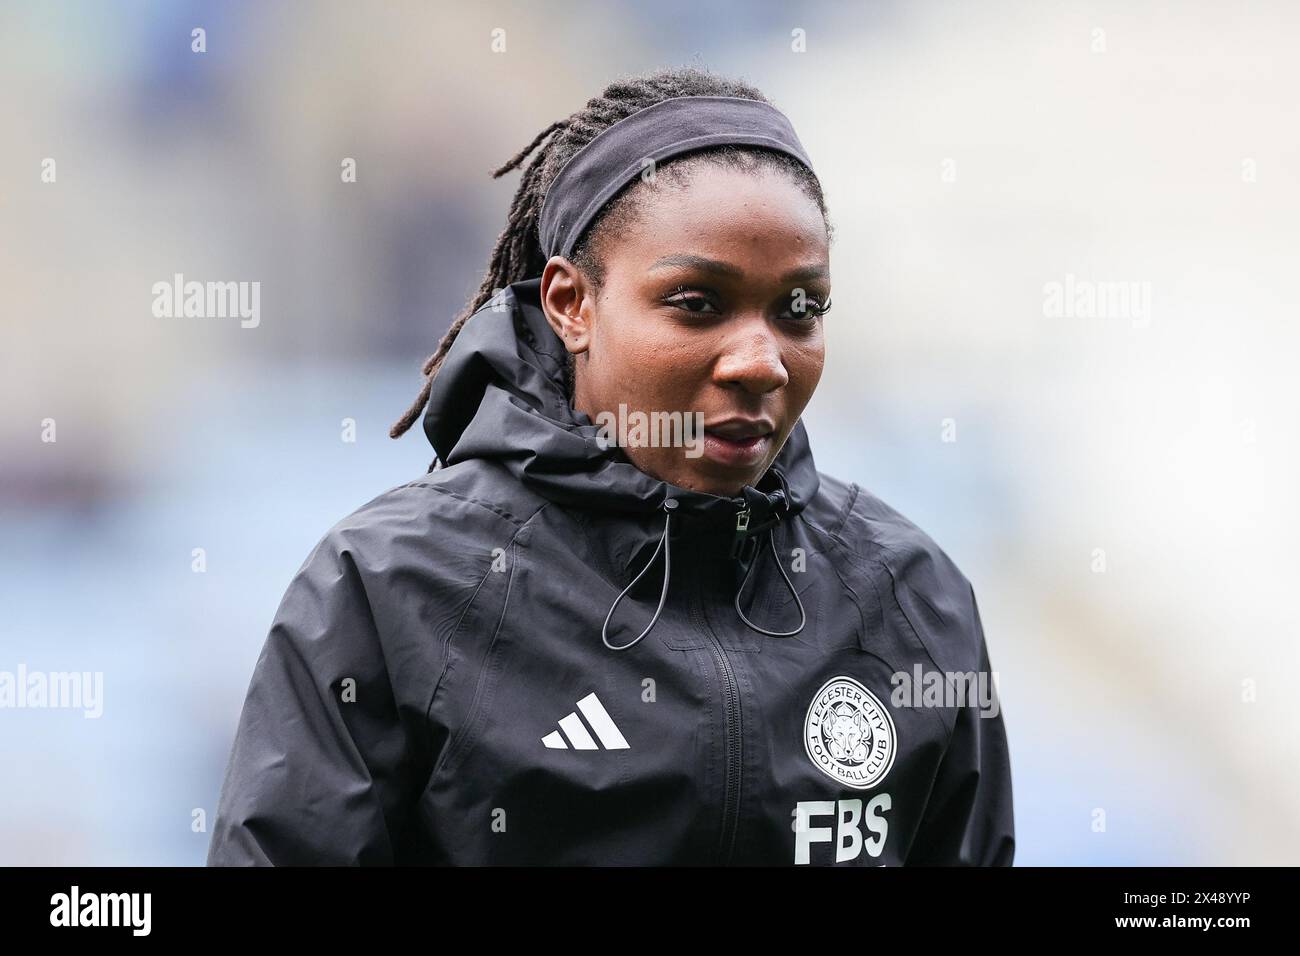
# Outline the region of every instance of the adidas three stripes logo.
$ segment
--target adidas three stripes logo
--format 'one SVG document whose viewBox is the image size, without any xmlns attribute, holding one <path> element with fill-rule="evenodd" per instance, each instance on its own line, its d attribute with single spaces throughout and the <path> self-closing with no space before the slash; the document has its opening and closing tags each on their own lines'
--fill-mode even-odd
<svg viewBox="0 0 1300 956">
<path fill-rule="evenodd" d="M 599 740 L 598 744 L 576 712 L 572 712 L 558 722 L 563 734 L 558 730 L 548 734 L 541 740 L 548 749 L 565 749 L 590 750 L 601 749 L 601 745 L 608 750 L 629 749 L 629 745 L 593 691 L 577 702 L 577 707 Z"/>
</svg>

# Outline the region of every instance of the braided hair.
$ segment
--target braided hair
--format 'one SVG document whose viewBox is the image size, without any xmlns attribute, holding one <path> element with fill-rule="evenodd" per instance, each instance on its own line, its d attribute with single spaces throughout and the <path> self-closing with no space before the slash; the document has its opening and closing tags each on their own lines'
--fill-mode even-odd
<svg viewBox="0 0 1300 956">
<path fill-rule="evenodd" d="M 542 274 L 546 263 L 538 238 L 538 222 L 547 189 L 570 158 L 599 134 L 618 121 L 668 98 L 702 95 L 739 97 L 771 103 L 759 90 L 743 82 L 724 78 L 696 68 L 686 67 L 657 71 L 616 81 L 577 112 L 548 126 L 525 148 L 492 174 L 494 179 L 521 165 L 533 150 L 546 141 L 525 170 L 511 206 L 507 223 L 495 244 L 483 282 L 421 367 L 426 379 L 415 401 L 390 430 L 390 437 L 399 438 L 417 421 L 428 401 L 434 377 L 466 321 L 507 285 Z M 684 183 L 690 168 L 701 161 L 752 172 L 764 168 L 783 171 L 817 204 L 831 232 L 823 191 L 815 175 L 795 158 L 764 148 L 724 144 L 673 157 L 656 167 L 656 175 Z M 597 216 L 576 243 L 570 258 L 598 291 L 605 275 L 601 247 L 605 236 L 620 234 L 630 225 L 647 194 L 639 178 L 623 189 Z M 566 385 L 572 397 L 573 361 L 569 362 Z"/>
</svg>

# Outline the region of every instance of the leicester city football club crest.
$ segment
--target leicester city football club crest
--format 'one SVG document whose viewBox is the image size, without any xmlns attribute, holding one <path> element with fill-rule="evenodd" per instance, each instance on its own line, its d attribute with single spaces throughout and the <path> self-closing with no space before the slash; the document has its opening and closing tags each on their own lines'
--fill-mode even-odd
<svg viewBox="0 0 1300 956">
<path fill-rule="evenodd" d="M 813 764 L 838 782 L 856 789 L 869 789 L 881 781 L 892 765 L 897 749 L 897 735 L 890 713 L 882 702 L 860 682 L 848 676 L 838 676 L 826 682 L 813 698 L 807 713 L 804 729 L 804 741 L 807 753 Z"/>
</svg>

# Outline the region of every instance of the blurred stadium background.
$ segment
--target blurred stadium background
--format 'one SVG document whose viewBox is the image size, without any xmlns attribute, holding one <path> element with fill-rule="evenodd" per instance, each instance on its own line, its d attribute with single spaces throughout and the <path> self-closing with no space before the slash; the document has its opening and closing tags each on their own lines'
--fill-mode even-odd
<svg viewBox="0 0 1300 956">
<path fill-rule="evenodd" d="M 660 3 L 5 3 L 0 16 L 0 669 L 103 671 L 105 713 L 0 709 L 0 864 L 201 864 L 209 836 L 190 827 L 195 808 L 212 815 L 246 684 L 283 588 L 326 528 L 380 491 L 422 474 L 431 454 L 419 430 L 394 443 L 385 432 L 419 389 L 419 364 L 478 282 L 519 178 L 489 172 L 620 74 L 687 63 L 751 80 L 788 112 L 820 170 L 837 230 L 828 368 L 806 418 L 820 469 L 867 486 L 930 532 L 975 582 L 1013 750 L 1019 864 L 1300 864 L 1300 720 L 1296 717 L 1298 551 L 1297 224 L 1300 220 L 1297 7 L 1287 3 Z M 174 275 L 262 282 L 261 321 L 154 318 L 151 286 Z M 1044 287 L 1068 279 L 1149 283 L 1147 318 L 1050 316 Z M 339 181 L 343 157 L 357 159 L 357 183 Z M 207 53 L 191 53 L 192 28 L 206 29 Z M 191 572 L 192 548 L 206 550 L 207 572 Z M 340 441 L 342 419 L 357 421 L 356 443 Z M 44 158 L 57 160 L 57 182 L 40 181 Z M 57 443 L 41 442 L 43 419 L 57 421 Z"/>
</svg>

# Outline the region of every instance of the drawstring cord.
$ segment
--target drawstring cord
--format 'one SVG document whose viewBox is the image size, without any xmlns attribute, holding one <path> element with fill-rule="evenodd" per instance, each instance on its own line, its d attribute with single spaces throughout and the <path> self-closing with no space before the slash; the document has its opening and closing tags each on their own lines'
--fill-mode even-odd
<svg viewBox="0 0 1300 956">
<path fill-rule="evenodd" d="M 734 604 L 737 613 L 745 624 L 755 631 L 768 636 L 778 638 L 790 637 L 798 634 L 805 627 L 806 615 L 797 590 L 793 585 L 785 571 L 777 552 L 772 531 L 770 528 L 767 535 L 773 558 L 788 589 L 795 601 L 800 613 L 800 623 L 794 630 L 780 632 L 767 630 L 751 622 L 741 608 L 741 595 L 753 569 L 757 565 L 759 557 L 756 553 L 747 568 L 741 584 L 736 593 Z"/>
<path fill-rule="evenodd" d="M 667 598 L 671 567 L 671 554 L 670 535 L 672 515 L 678 504 L 676 500 L 669 498 L 662 504 L 666 514 L 664 530 L 651 558 L 632 581 L 616 598 L 609 610 L 602 628 L 602 640 L 606 647 L 612 650 L 625 650 L 633 646 L 648 634 L 658 620 Z M 608 625 L 616 608 L 623 598 L 650 568 L 662 548 L 664 552 L 664 565 L 663 582 L 659 604 L 650 622 L 637 638 L 624 645 L 613 645 L 609 643 L 607 632 Z"/>
<path fill-rule="evenodd" d="M 666 515 L 663 531 L 652 555 L 630 584 L 621 591 L 612 604 L 602 626 L 602 641 L 608 649 L 618 651 L 629 649 L 645 637 L 656 624 L 666 603 L 671 572 L 671 525 L 673 513 L 679 504 L 675 499 L 667 498 L 662 505 Z M 619 603 L 653 565 L 661 550 L 664 554 L 663 584 L 658 605 L 648 625 L 634 640 L 622 645 L 612 645 L 608 638 L 608 625 Z M 801 632 L 806 623 L 806 614 L 797 590 L 786 573 L 776 549 L 772 528 L 780 519 L 779 515 L 766 530 L 772 556 L 785 583 L 799 610 L 800 624 L 791 631 L 774 631 L 765 629 L 754 623 L 745 615 L 741 607 L 741 596 L 759 558 L 756 548 L 734 598 L 734 606 L 741 620 L 754 631 L 775 638 L 791 637 Z"/>
</svg>

